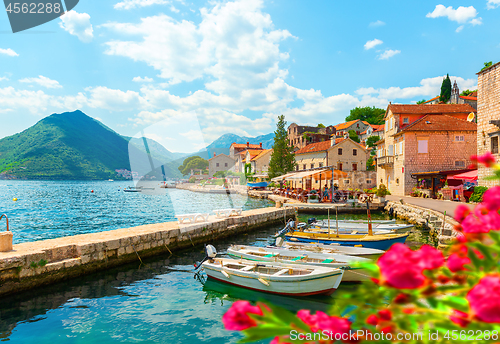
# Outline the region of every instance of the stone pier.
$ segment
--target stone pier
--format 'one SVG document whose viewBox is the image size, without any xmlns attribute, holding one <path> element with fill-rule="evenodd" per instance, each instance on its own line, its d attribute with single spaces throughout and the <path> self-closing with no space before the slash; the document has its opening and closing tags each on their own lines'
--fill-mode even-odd
<svg viewBox="0 0 500 344">
<path fill-rule="evenodd" d="M 294 216 L 294 210 L 283 208 L 263 208 L 243 212 L 242 216 L 237 216 L 221 219 L 211 216 L 208 222 L 185 225 L 180 225 L 175 222 L 162 223 L 108 231 L 19 244 L 14 245 L 12 251 L 6 252 L 0 252 L 0 296 L 10 294 L 116 266 L 135 261 L 141 261 L 141 258 L 164 253 L 168 253 L 200 244 L 213 242 L 219 238 L 253 230 L 273 224 L 284 224 L 287 219 Z"/>
</svg>

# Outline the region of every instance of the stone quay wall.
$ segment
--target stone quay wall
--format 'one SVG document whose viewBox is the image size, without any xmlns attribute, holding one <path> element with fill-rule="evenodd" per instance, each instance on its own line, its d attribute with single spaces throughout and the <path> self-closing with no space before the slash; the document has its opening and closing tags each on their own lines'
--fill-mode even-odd
<svg viewBox="0 0 500 344">
<path fill-rule="evenodd" d="M 225 237 L 252 230 L 273 224 L 284 224 L 286 219 L 294 217 L 295 213 L 293 209 L 262 208 L 243 212 L 242 216 L 237 216 L 219 219 L 212 215 L 208 222 L 185 225 L 180 225 L 175 222 L 171 222 L 134 227 L 103 232 L 86 234 L 14 245 L 12 251 L 6 252 L 0 252 L 0 296 L 11 294 L 49 284 L 85 274 L 135 261 L 142 262 L 141 258 L 175 251 L 206 243 L 213 243 L 219 238 Z"/>
<path fill-rule="evenodd" d="M 447 215 L 446 217 L 441 213 L 414 205 L 398 202 L 388 201 L 384 209 L 398 218 L 419 226 L 430 229 L 432 235 L 434 235 L 438 238 L 440 246 L 445 246 L 450 244 L 454 240 L 458 233 L 453 229 L 459 223 L 451 217 Z"/>
</svg>

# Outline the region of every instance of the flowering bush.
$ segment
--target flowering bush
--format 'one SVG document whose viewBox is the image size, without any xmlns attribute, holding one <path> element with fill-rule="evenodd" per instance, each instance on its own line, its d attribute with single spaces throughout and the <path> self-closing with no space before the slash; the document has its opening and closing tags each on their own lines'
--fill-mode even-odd
<svg viewBox="0 0 500 344">
<path fill-rule="evenodd" d="M 401 244 L 394 245 L 374 263 L 362 265 L 372 276 L 371 281 L 360 285 L 354 292 L 341 294 L 337 304 L 340 313 L 330 315 L 319 311 L 313 314 L 308 310 L 302 310 L 295 314 L 276 307 L 258 303 L 256 307 L 247 303 L 235 302 L 223 318 L 226 329 L 243 331 L 245 343 L 269 338 L 272 344 L 283 343 L 328 343 L 341 342 L 345 343 L 364 342 L 396 343 L 465 342 L 500 342 L 500 273 L 499 264 L 500 256 L 500 187 L 493 187 L 484 193 L 483 202 L 472 211 L 464 205 L 457 207 L 455 217 L 460 224 L 455 228 L 459 233 L 456 240 L 445 253 L 426 245 L 414 251 Z M 495 169 L 495 175 L 500 169 L 490 153 L 473 159 Z"/>
</svg>

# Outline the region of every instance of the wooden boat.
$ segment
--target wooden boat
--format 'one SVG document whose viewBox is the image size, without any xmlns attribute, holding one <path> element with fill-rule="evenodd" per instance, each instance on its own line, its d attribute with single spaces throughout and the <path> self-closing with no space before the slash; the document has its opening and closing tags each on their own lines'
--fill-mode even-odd
<svg viewBox="0 0 500 344">
<path fill-rule="evenodd" d="M 341 282 L 345 270 L 317 266 L 286 264 L 274 262 L 255 262 L 222 258 L 212 258 L 203 262 L 201 265 L 208 277 L 226 283 L 254 290 L 275 294 L 293 296 L 304 296 L 322 294 L 331 294 L 336 290 Z"/>
<path fill-rule="evenodd" d="M 353 267 L 351 263 L 360 262 L 368 262 L 369 259 L 339 254 L 329 254 L 310 252 L 310 251 L 278 249 L 241 245 L 233 245 L 227 250 L 227 254 L 235 258 L 255 261 L 276 262 L 291 264 L 311 265 L 318 266 L 341 269 L 345 269 L 342 282 L 357 282 L 366 280 L 370 277 L 360 268 Z"/>
<path fill-rule="evenodd" d="M 338 234 L 340 235 L 323 233 L 301 232 L 294 232 L 285 234 L 285 239 L 289 241 L 314 243 L 331 244 L 333 243 L 345 246 L 353 246 L 376 249 L 385 250 L 389 249 L 394 243 L 404 243 L 409 235 L 409 233 L 399 234 L 370 235 L 366 234 Z"/>
<path fill-rule="evenodd" d="M 330 229 L 323 227 L 318 227 L 314 226 L 312 227 L 303 229 L 303 231 L 307 232 L 316 233 L 329 233 L 336 234 L 337 232 L 340 234 L 367 234 L 368 230 L 365 231 L 356 229 L 340 228 L 330 227 Z M 393 231 L 389 230 L 382 230 L 374 229 L 373 232 L 374 235 L 381 235 L 394 233 Z"/>
<path fill-rule="evenodd" d="M 268 182 L 257 182 L 253 183 L 251 182 L 247 182 L 247 186 L 251 188 L 264 188 L 268 186 Z"/>
<path fill-rule="evenodd" d="M 368 220 L 362 219 L 342 219 L 344 220 L 339 220 L 339 224 L 340 222 L 351 223 L 362 223 L 367 224 L 368 222 Z M 396 222 L 396 220 L 392 219 L 394 220 L 371 220 L 372 224 L 395 224 Z M 327 220 L 322 220 L 325 221 Z"/>
<path fill-rule="evenodd" d="M 386 251 L 381 250 L 361 247 L 343 246 L 336 244 L 330 244 L 330 245 L 315 243 L 293 242 L 283 242 L 280 247 L 277 241 L 277 246 L 267 246 L 271 248 L 293 250 L 298 250 L 321 253 L 330 254 L 339 254 L 362 257 L 372 259 L 378 257 Z"/>
<path fill-rule="evenodd" d="M 374 231 L 383 230 L 388 230 L 394 232 L 408 229 L 413 227 L 413 225 L 409 224 L 382 223 L 374 222 L 372 224 L 372 228 Z M 359 232 L 368 232 L 368 222 L 352 222 L 338 221 L 338 225 L 339 229 L 355 230 Z M 322 221 L 318 221 L 311 224 L 311 228 L 328 228 L 328 220 L 324 220 Z M 337 228 L 337 222 L 333 220 L 330 220 L 330 228 Z"/>
</svg>

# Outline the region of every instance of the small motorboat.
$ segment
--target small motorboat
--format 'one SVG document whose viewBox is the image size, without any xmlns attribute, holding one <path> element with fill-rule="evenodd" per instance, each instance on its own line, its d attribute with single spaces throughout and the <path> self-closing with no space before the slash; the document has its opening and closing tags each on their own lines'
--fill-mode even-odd
<svg viewBox="0 0 500 344">
<path fill-rule="evenodd" d="M 341 228 L 339 227 L 338 229 L 334 227 L 327 228 L 323 227 L 316 227 L 315 226 L 311 227 L 302 229 L 306 232 L 319 233 L 328 233 L 337 234 L 335 233 L 344 234 L 367 234 L 368 230 L 364 231 L 364 230 L 357 229 Z M 394 233 L 393 231 L 384 229 L 382 230 L 374 229 L 373 232 L 374 235 L 381 235 Z"/>
<path fill-rule="evenodd" d="M 291 296 L 305 296 L 323 294 L 331 294 L 337 289 L 341 282 L 344 274 L 344 270 L 340 269 L 309 265 L 291 264 L 286 264 L 275 262 L 254 262 L 246 260 L 239 260 L 223 258 L 216 258 L 216 251 L 213 246 L 207 245 L 206 250 L 207 256 L 204 260 L 198 267 L 202 267 L 208 277 L 222 282 L 254 290 L 275 294 Z"/>
<path fill-rule="evenodd" d="M 397 232 L 402 230 L 406 230 L 414 226 L 410 224 L 383 223 L 378 222 L 372 222 L 372 228 L 374 231 L 383 230 L 388 230 L 393 232 Z M 368 232 L 368 222 L 358 222 L 338 221 L 338 228 L 340 229 L 355 230 L 359 232 Z M 311 228 L 337 228 L 337 221 L 331 220 L 328 225 L 328 220 L 323 220 L 321 221 L 317 221 L 310 224 Z"/>
<path fill-rule="evenodd" d="M 251 188 L 266 188 L 268 186 L 268 182 L 247 182 L 247 186 Z"/>
<path fill-rule="evenodd" d="M 361 262 L 369 262 L 369 259 L 339 254 L 329 254 L 298 250 L 291 250 L 271 248 L 260 247 L 241 245 L 233 245 L 227 250 L 227 254 L 238 259 L 244 259 L 253 261 L 276 262 L 290 264 L 312 265 L 317 266 L 341 269 L 345 269 L 342 282 L 360 282 L 368 279 L 369 275 L 359 267 L 354 267 L 352 263 Z"/>
<path fill-rule="evenodd" d="M 140 192 L 142 189 L 142 187 L 129 187 L 122 190 L 125 192 Z"/>
<path fill-rule="evenodd" d="M 275 246 L 267 246 L 271 248 L 293 250 L 299 250 L 319 253 L 332 254 L 339 254 L 362 257 L 372 259 L 377 258 L 386 251 L 381 250 L 361 247 L 343 246 L 336 244 L 332 244 L 328 245 L 324 244 L 316 243 L 292 242 L 284 241 L 283 238 L 277 238 Z"/>
</svg>

